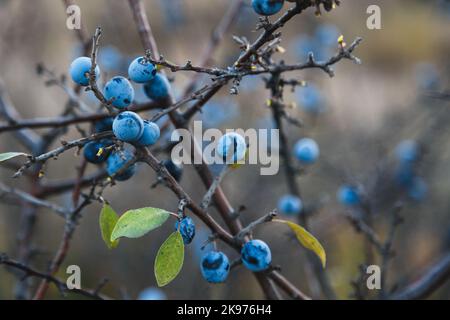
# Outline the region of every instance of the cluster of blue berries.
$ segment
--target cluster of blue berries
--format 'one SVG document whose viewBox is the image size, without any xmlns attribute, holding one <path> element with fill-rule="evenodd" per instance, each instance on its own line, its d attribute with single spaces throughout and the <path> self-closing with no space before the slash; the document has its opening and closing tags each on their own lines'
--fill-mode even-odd
<svg viewBox="0 0 450 320">
<path fill-rule="evenodd" d="M 408 197 L 415 201 L 421 201 L 426 197 L 427 191 L 427 185 L 423 179 L 416 174 L 416 168 L 420 158 L 421 152 L 419 144 L 413 140 L 404 140 L 398 144 L 395 150 L 395 155 L 397 159 L 397 166 L 395 170 L 395 180 L 399 187 L 401 187 L 406 193 Z"/>
<path fill-rule="evenodd" d="M 209 283 L 220 283 L 225 281 L 230 271 L 230 263 L 228 257 L 223 252 L 215 251 L 210 251 L 203 255 L 200 268 L 203 276 Z M 270 266 L 271 260 L 271 253 L 270 249 L 266 243 L 260 240 L 252 240 L 244 244 L 241 251 L 241 259 L 243 264 L 251 271 L 257 272 L 265 270 Z M 186 216 L 176 221 L 174 228 L 179 231 L 183 239 L 185 245 L 190 244 L 194 238 L 196 230 L 194 221 L 189 217 Z"/>
<path fill-rule="evenodd" d="M 261 240 L 250 240 L 244 244 L 241 250 L 241 261 L 245 267 L 254 272 L 260 272 L 268 269 L 272 261 L 270 248 L 266 243 Z M 223 252 L 217 251 L 210 251 L 203 256 L 201 260 L 201 272 L 206 281 L 213 283 L 220 283 L 225 281 L 228 276 L 230 269 L 230 263 L 228 257 Z"/>
<path fill-rule="evenodd" d="M 143 119 L 138 114 L 125 110 L 134 100 L 135 92 L 131 83 L 127 78 L 120 76 L 115 76 L 106 83 L 103 94 L 106 100 L 110 102 L 112 106 L 121 111 L 115 118 L 108 118 L 94 123 L 94 129 L 96 133 L 112 130 L 116 138 L 121 141 L 131 143 L 137 146 L 151 146 L 160 138 L 160 130 L 157 124 Z M 123 172 L 119 172 L 124 165 L 133 157 L 131 151 L 127 150 L 121 152 L 113 151 L 114 141 L 107 139 L 87 143 L 84 150 L 84 155 L 87 161 L 97 164 L 107 161 L 107 171 L 109 175 L 115 175 L 116 180 L 120 181 L 129 179 L 135 173 L 135 165 L 131 165 Z M 157 67 L 145 58 L 141 56 L 133 60 L 128 67 L 128 77 L 135 83 L 143 84 L 145 93 L 149 98 L 157 101 L 167 98 L 170 94 L 170 84 L 165 76 L 157 73 Z M 71 77 L 74 82 L 82 86 L 89 86 L 90 72 L 92 64 L 90 57 L 78 57 L 71 63 L 69 71 Z M 96 65 L 95 72 L 96 79 L 100 78 L 100 68 Z M 179 180 L 181 173 L 173 173 Z"/>
</svg>

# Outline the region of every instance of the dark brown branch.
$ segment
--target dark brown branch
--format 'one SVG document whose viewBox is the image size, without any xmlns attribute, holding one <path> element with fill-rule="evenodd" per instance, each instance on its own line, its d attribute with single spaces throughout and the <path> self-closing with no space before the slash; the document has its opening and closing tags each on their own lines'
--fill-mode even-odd
<svg viewBox="0 0 450 320">
<path fill-rule="evenodd" d="M 288 187 L 291 194 L 301 198 L 301 192 L 296 180 L 297 171 L 292 162 L 290 146 L 282 121 L 285 116 L 285 107 L 281 100 L 283 87 L 279 85 L 281 79 L 280 77 L 280 73 L 273 73 L 268 85 L 271 90 L 271 101 L 270 105 L 275 123 L 276 127 L 279 131 L 280 147 L 280 152 L 281 156 L 284 161 L 285 176 Z M 327 298 L 332 299 L 336 299 L 336 296 L 327 275 L 324 271 L 320 263 L 312 253 L 308 251 L 307 256 L 308 261 L 305 267 L 309 272 L 310 268 L 316 276 L 316 278 L 309 278 L 311 288 L 318 288 L 320 284 L 320 288 Z M 308 229 L 308 216 L 302 212 L 298 219 L 300 224 L 304 227 Z M 315 295 L 319 296 L 318 291 Z"/>
<path fill-rule="evenodd" d="M 274 271 L 272 271 L 268 276 L 284 291 L 293 299 L 298 300 L 311 300 L 311 298 L 302 292 L 289 281 L 278 272 Z"/>
<path fill-rule="evenodd" d="M 236 240 L 233 236 L 226 231 L 205 211 L 194 202 L 167 170 L 147 149 L 141 149 L 141 159 L 150 166 L 166 181 L 166 185 L 175 193 L 180 200 L 182 199 L 186 201 L 188 208 L 210 228 L 213 234 L 239 252 L 241 247 L 241 242 Z M 311 299 L 293 285 L 277 271 L 272 271 L 268 276 L 279 286 L 290 294 L 295 299 L 309 300 Z M 274 289 L 264 280 L 265 275 L 261 273 L 255 273 L 255 275 L 258 279 L 269 297 L 278 297 L 278 295 Z"/>
<path fill-rule="evenodd" d="M 168 68 L 173 72 L 186 71 L 198 73 L 202 73 L 221 78 L 225 78 L 229 79 L 242 77 L 248 75 L 256 75 L 268 73 L 281 73 L 291 71 L 297 71 L 307 69 L 320 69 L 327 73 L 330 77 L 334 77 L 334 72 L 331 67 L 331 66 L 344 59 L 351 60 L 357 64 L 361 64 L 360 59 L 351 54 L 362 41 L 362 38 L 358 37 L 354 41 L 348 48 L 342 47 L 336 55 L 325 61 L 316 61 L 312 53 L 310 53 L 307 62 L 289 65 L 282 64 L 272 65 L 262 68 L 254 68 L 250 70 L 232 70 L 216 68 L 210 68 L 198 66 L 194 66 L 189 60 L 185 65 L 179 65 L 169 62 L 163 58 L 156 60 L 150 57 L 149 60 L 153 63 Z"/>
<path fill-rule="evenodd" d="M 232 236 L 217 223 L 207 212 L 197 205 L 170 174 L 164 165 L 145 148 L 139 150 L 141 160 L 148 164 L 165 182 L 168 187 L 177 195 L 178 199 L 186 201 L 186 207 L 188 208 L 196 215 L 211 229 L 213 233 L 217 234 L 219 238 L 232 247 L 236 247 L 237 245 Z"/>
<path fill-rule="evenodd" d="M 450 275 L 450 254 L 446 254 L 442 259 L 432 266 L 416 281 L 397 293 L 395 293 L 389 298 L 396 300 L 408 300 L 425 299 L 435 291 L 441 286 L 449 279 Z"/>
<path fill-rule="evenodd" d="M 43 163 L 52 158 L 55 158 L 61 154 L 68 150 L 76 147 L 80 147 L 84 146 L 88 142 L 97 140 L 105 138 L 109 138 L 113 137 L 113 133 L 109 131 L 105 131 L 107 132 L 95 133 L 90 136 L 81 138 L 68 142 L 62 142 L 62 146 L 55 149 L 47 152 L 36 157 L 33 157 L 28 161 L 14 174 L 13 178 L 19 177 L 23 172 L 34 164 L 39 163 Z"/>
<path fill-rule="evenodd" d="M 38 118 L 18 120 L 13 123 L 0 123 L 0 132 L 13 131 L 20 129 L 27 128 L 40 128 L 51 127 L 55 128 L 87 122 L 93 122 L 101 120 L 118 114 L 118 112 L 112 113 L 114 114 L 106 113 L 85 114 L 74 116 L 63 116 L 52 118 Z M 138 113 L 160 108 L 160 105 L 154 102 L 150 102 L 136 105 L 130 107 L 129 110 Z"/>
<path fill-rule="evenodd" d="M 145 12 L 142 1 L 138 0 L 129 0 L 141 38 L 145 48 L 151 50 L 155 56 L 158 56 L 158 51 Z M 237 234 L 241 230 L 242 226 L 239 220 L 234 218 L 234 210 L 220 187 L 218 187 L 214 196 L 215 203 L 222 217 L 233 234 Z M 255 274 L 266 295 L 270 299 L 278 299 L 279 296 L 270 280 L 262 274 Z M 195 167 L 206 187 L 209 188 L 213 181 L 213 177 L 207 165 L 203 160 L 201 165 L 196 165 Z M 180 119 L 179 113 L 175 111 L 169 114 L 172 121 L 177 128 L 186 128 L 186 121 L 182 118 Z M 194 138 L 192 139 L 192 156 L 195 157 L 194 155 L 202 152 Z M 220 90 L 221 86 L 216 87 L 210 90 L 216 92 Z M 191 204 L 191 209 L 197 210 L 201 208 L 196 209 L 196 204 Z M 204 99 L 199 101 L 204 104 L 207 100 Z M 169 101 L 169 105 L 174 103 Z M 173 100 L 172 96 L 169 100 L 171 100 Z M 213 97 L 212 95 L 207 98 Z"/>
<path fill-rule="evenodd" d="M 327 73 L 330 77 L 334 77 L 334 72 L 331 66 L 339 62 L 344 59 L 351 60 L 357 64 L 361 64 L 360 59 L 356 57 L 352 54 L 356 47 L 361 44 L 363 38 L 357 37 L 353 42 L 348 48 L 342 47 L 336 55 L 325 61 L 321 62 L 315 60 L 313 55 L 310 54 L 307 62 L 290 65 L 278 64 L 280 65 L 272 65 L 266 68 L 259 69 L 247 71 L 242 73 L 241 76 L 248 75 L 254 75 L 268 73 L 282 73 L 290 71 L 297 71 L 307 69 L 320 69 Z"/>
<path fill-rule="evenodd" d="M 154 57 L 158 57 L 159 53 L 154 36 L 153 35 L 145 10 L 144 6 L 142 1 L 138 0 L 129 0 L 129 5 L 130 5 L 133 16 L 136 23 L 142 44 L 145 50 L 150 50 Z"/>
<path fill-rule="evenodd" d="M 379 293 L 380 299 L 386 299 L 388 292 L 387 281 L 388 269 L 388 265 L 390 261 L 394 255 L 393 251 L 393 247 L 395 235 L 399 225 L 404 221 L 400 216 L 399 213 L 403 207 L 403 204 L 400 202 L 395 204 L 393 209 L 390 213 L 390 220 L 388 233 L 383 245 L 383 249 L 380 253 L 382 259 L 381 270 L 381 289 Z"/>
<path fill-rule="evenodd" d="M 6 254 L 0 252 L 0 264 L 10 267 L 23 272 L 24 276 L 21 278 L 26 278 L 31 276 L 40 278 L 45 280 L 54 284 L 63 295 L 67 292 L 71 292 L 77 294 L 82 295 L 89 298 L 100 300 L 110 300 L 111 298 L 99 293 L 98 290 L 76 289 L 69 289 L 65 282 L 49 274 L 44 273 L 39 271 L 19 262 L 9 258 Z"/>
<path fill-rule="evenodd" d="M 360 232 L 365 235 L 365 236 L 372 245 L 380 252 L 382 252 L 384 247 L 382 242 L 379 238 L 375 231 L 361 219 L 356 217 L 349 213 L 346 216 L 353 225 L 357 231 L 358 232 Z"/>
<path fill-rule="evenodd" d="M 317 62 L 312 55 L 310 55 L 307 62 L 291 65 L 286 65 L 283 63 L 276 65 L 271 65 L 267 67 L 247 70 L 223 70 L 222 75 L 217 77 L 216 80 L 229 80 L 235 78 L 239 79 L 246 76 L 270 73 L 271 74 L 279 74 L 290 71 L 295 71 L 307 69 L 320 69 L 327 73 L 330 77 L 334 77 L 334 70 L 330 67 L 344 59 L 349 59 L 359 64 L 361 61 L 353 55 L 353 52 L 362 41 L 362 38 L 356 38 L 352 44 L 348 48 L 341 46 L 337 54 L 325 61 L 321 62 Z M 219 91 L 221 87 L 217 87 L 206 94 L 204 98 L 200 100 L 186 111 L 183 115 L 186 120 L 190 119 L 205 105 L 207 101 Z M 211 70 L 209 74 L 213 74 L 217 73 L 217 69 Z"/>
<path fill-rule="evenodd" d="M 58 250 L 52 260 L 50 266 L 48 274 L 52 275 L 56 274 L 66 257 L 70 246 L 70 242 L 73 235 L 76 229 L 78 220 L 81 216 L 82 210 L 91 203 L 91 199 L 94 197 L 95 185 L 93 185 L 89 196 L 85 197 L 84 201 L 69 214 L 66 218 L 66 222 L 63 236 L 59 246 Z M 44 298 L 49 286 L 49 279 L 43 279 L 40 284 L 33 298 L 35 300 L 40 300 Z"/>
<path fill-rule="evenodd" d="M 236 61 L 234 65 L 238 67 L 247 62 L 253 54 L 257 53 L 257 50 L 261 48 L 265 44 L 270 41 L 274 38 L 273 34 L 280 28 L 284 26 L 287 22 L 307 8 L 311 6 L 308 0 L 302 3 L 298 3 L 293 7 L 289 9 L 276 21 L 272 24 L 267 25 L 264 31 L 257 39 Z"/>
</svg>

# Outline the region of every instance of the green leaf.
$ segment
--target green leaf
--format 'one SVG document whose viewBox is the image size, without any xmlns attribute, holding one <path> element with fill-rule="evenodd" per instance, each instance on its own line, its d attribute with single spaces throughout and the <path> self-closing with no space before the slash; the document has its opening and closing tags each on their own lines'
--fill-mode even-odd
<svg viewBox="0 0 450 320">
<path fill-rule="evenodd" d="M 25 153 L 17 152 L 9 152 L 5 153 L 1 153 L 0 156 L 0 162 L 2 162 L 13 158 L 19 156 L 29 156 Z"/>
<path fill-rule="evenodd" d="M 288 225 L 292 230 L 295 234 L 299 242 L 306 248 L 314 252 L 318 256 L 322 263 L 324 269 L 326 265 L 326 254 L 324 249 L 318 240 L 304 228 L 292 222 L 278 219 L 274 219 L 273 221 L 283 223 Z"/>
<path fill-rule="evenodd" d="M 140 209 L 130 210 L 126 212 L 121 216 L 117 222 L 111 235 L 111 242 L 121 237 L 133 238 L 137 238 L 143 236 L 148 232 L 160 226 L 169 218 L 170 214 L 166 211 L 162 209 L 149 207 L 141 208 Z"/>
<path fill-rule="evenodd" d="M 119 239 L 111 241 L 111 235 L 113 230 L 116 225 L 119 218 L 118 214 L 107 204 L 104 204 L 100 214 L 99 221 L 102 237 L 105 243 L 109 249 L 116 248 L 119 243 Z"/>
<path fill-rule="evenodd" d="M 184 258 L 184 245 L 182 237 L 180 232 L 176 231 L 171 234 L 162 245 L 158 251 L 155 261 L 154 270 L 158 286 L 161 287 L 166 285 L 172 281 L 180 272 L 183 264 Z"/>
</svg>

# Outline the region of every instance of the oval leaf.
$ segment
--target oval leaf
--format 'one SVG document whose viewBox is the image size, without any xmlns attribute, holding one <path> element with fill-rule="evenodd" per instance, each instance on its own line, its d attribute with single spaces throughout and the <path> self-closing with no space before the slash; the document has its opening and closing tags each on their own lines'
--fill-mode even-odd
<svg viewBox="0 0 450 320">
<path fill-rule="evenodd" d="M 290 227 L 295 234 L 299 242 L 306 248 L 314 252 L 318 256 L 322 263 L 322 265 L 325 269 L 326 263 L 326 254 L 324 249 L 318 240 L 311 234 L 305 229 L 299 225 L 289 221 L 274 219 L 274 221 L 286 224 Z"/>
<path fill-rule="evenodd" d="M 113 241 L 121 237 L 133 238 L 137 238 L 143 236 L 148 232 L 160 226 L 168 219 L 170 215 L 167 211 L 158 208 L 147 207 L 139 209 L 131 210 L 126 212 L 120 217 L 115 226 L 112 232 L 110 240 Z"/>
<path fill-rule="evenodd" d="M 4 153 L 0 154 L 0 162 L 2 162 L 13 158 L 19 156 L 28 156 L 27 154 L 19 152 L 6 152 L 8 153 Z"/>
<path fill-rule="evenodd" d="M 118 214 L 107 204 L 104 204 L 100 214 L 99 221 L 101 233 L 103 239 L 108 248 L 111 249 L 116 248 L 119 242 L 118 239 L 111 242 L 111 235 L 114 228 L 119 218 Z"/>
<path fill-rule="evenodd" d="M 154 271 L 158 286 L 161 287 L 166 285 L 172 281 L 180 272 L 183 264 L 184 258 L 184 245 L 182 237 L 180 232 L 176 231 L 171 234 L 162 245 L 158 251 L 155 261 Z"/>
</svg>

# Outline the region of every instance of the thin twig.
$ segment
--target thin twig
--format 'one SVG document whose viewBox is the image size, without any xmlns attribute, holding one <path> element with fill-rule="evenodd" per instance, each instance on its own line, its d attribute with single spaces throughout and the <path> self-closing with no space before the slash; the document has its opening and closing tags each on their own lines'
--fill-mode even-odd
<svg viewBox="0 0 450 320">
<path fill-rule="evenodd" d="M 277 212 L 278 211 L 274 210 L 269 213 L 265 215 L 250 223 L 239 232 L 235 237 L 236 239 L 241 240 L 248 235 L 252 233 L 255 228 L 260 225 L 265 223 L 270 222 L 277 216 Z"/>
<path fill-rule="evenodd" d="M 224 165 L 218 176 L 215 177 L 212 183 L 207 192 L 204 196 L 202 201 L 200 205 L 201 208 L 205 210 L 208 208 L 211 202 L 212 198 L 216 191 L 216 190 L 220 185 L 228 170 L 228 166 Z"/>
<path fill-rule="evenodd" d="M 92 39 L 91 67 L 89 74 L 89 89 L 92 90 L 97 99 L 102 103 L 102 105 L 106 107 L 109 113 L 114 114 L 114 109 L 110 106 L 111 102 L 106 99 L 103 94 L 99 89 L 97 85 L 96 73 L 95 70 L 97 66 L 97 62 L 96 61 L 98 53 L 100 39 L 102 34 L 102 29 L 98 26 Z"/>
<path fill-rule="evenodd" d="M 0 182 L 0 198 L 4 195 L 12 196 L 16 198 L 21 202 L 25 202 L 37 207 L 41 207 L 49 209 L 53 211 L 63 218 L 65 218 L 67 214 L 68 210 L 56 204 L 46 201 L 39 199 L 28 193 L 18 189 L 12 188 Z"/>
<path fill-rule="evenodd" d="M 31 276 L 40 278 L 45 280 L 54 284 L 63 295 L 67 292 L 70 292 L 94 299 L 101 300 L 110 300 L 111 298 L 99 293 L 99 290 L 95 290 L 79 289 L 75 288 L 71 289 L 68 288 L 65 282 L 49 274 L 41 272 L 15 260 L 11 259 L 4 253 L 0 253 L 0 264 L 22 271 L 26 275 L 22 276 L 22 282 L 26 278 Z"/>
<path fill-rule="evenodd" d="M 94 198 L 94 193 L 96 185 L 93 185 L 89 196 L 85 198 L 83 202 L 71 212 L 66 218 L 66 222 L 63 236 L 59 246 L 58 250 L 52 260 L 50 266 L 48 274 L 52 275 L 56 274 L 66 257 L 70 246 L 70 242 L 73 235 L 76 229 L 78 219 L 81 217 L 82 210 L 91 203 L 91 199 Z M 49 286 L 49 279 L 43 279 L 40 284 L 33 298 L 35 300 L 40 300 L 44 298 Z"/>
<path fill-rule="evenodd" d="M 73 148 L 78 147 L 82 147 L 87 143 L 91 141 L 99 140 L 105 138 L 111 138 L 113 135 L 113 133 L 109 131 L 104 131 L 106 132 L 95 133 L 88 137 L 81 138 L 68 142 L 63 141 L 62 146 L 55 149 L 47 152 L 36 157 L 32 157 L 31 159 L 21 166 L 21 168 L 12 176 L 15 178 L 21 176 L 24 171 L 36 163 L 43 163 L 52 158 L 55 158 L 66 151 Z"/>
</svg>

